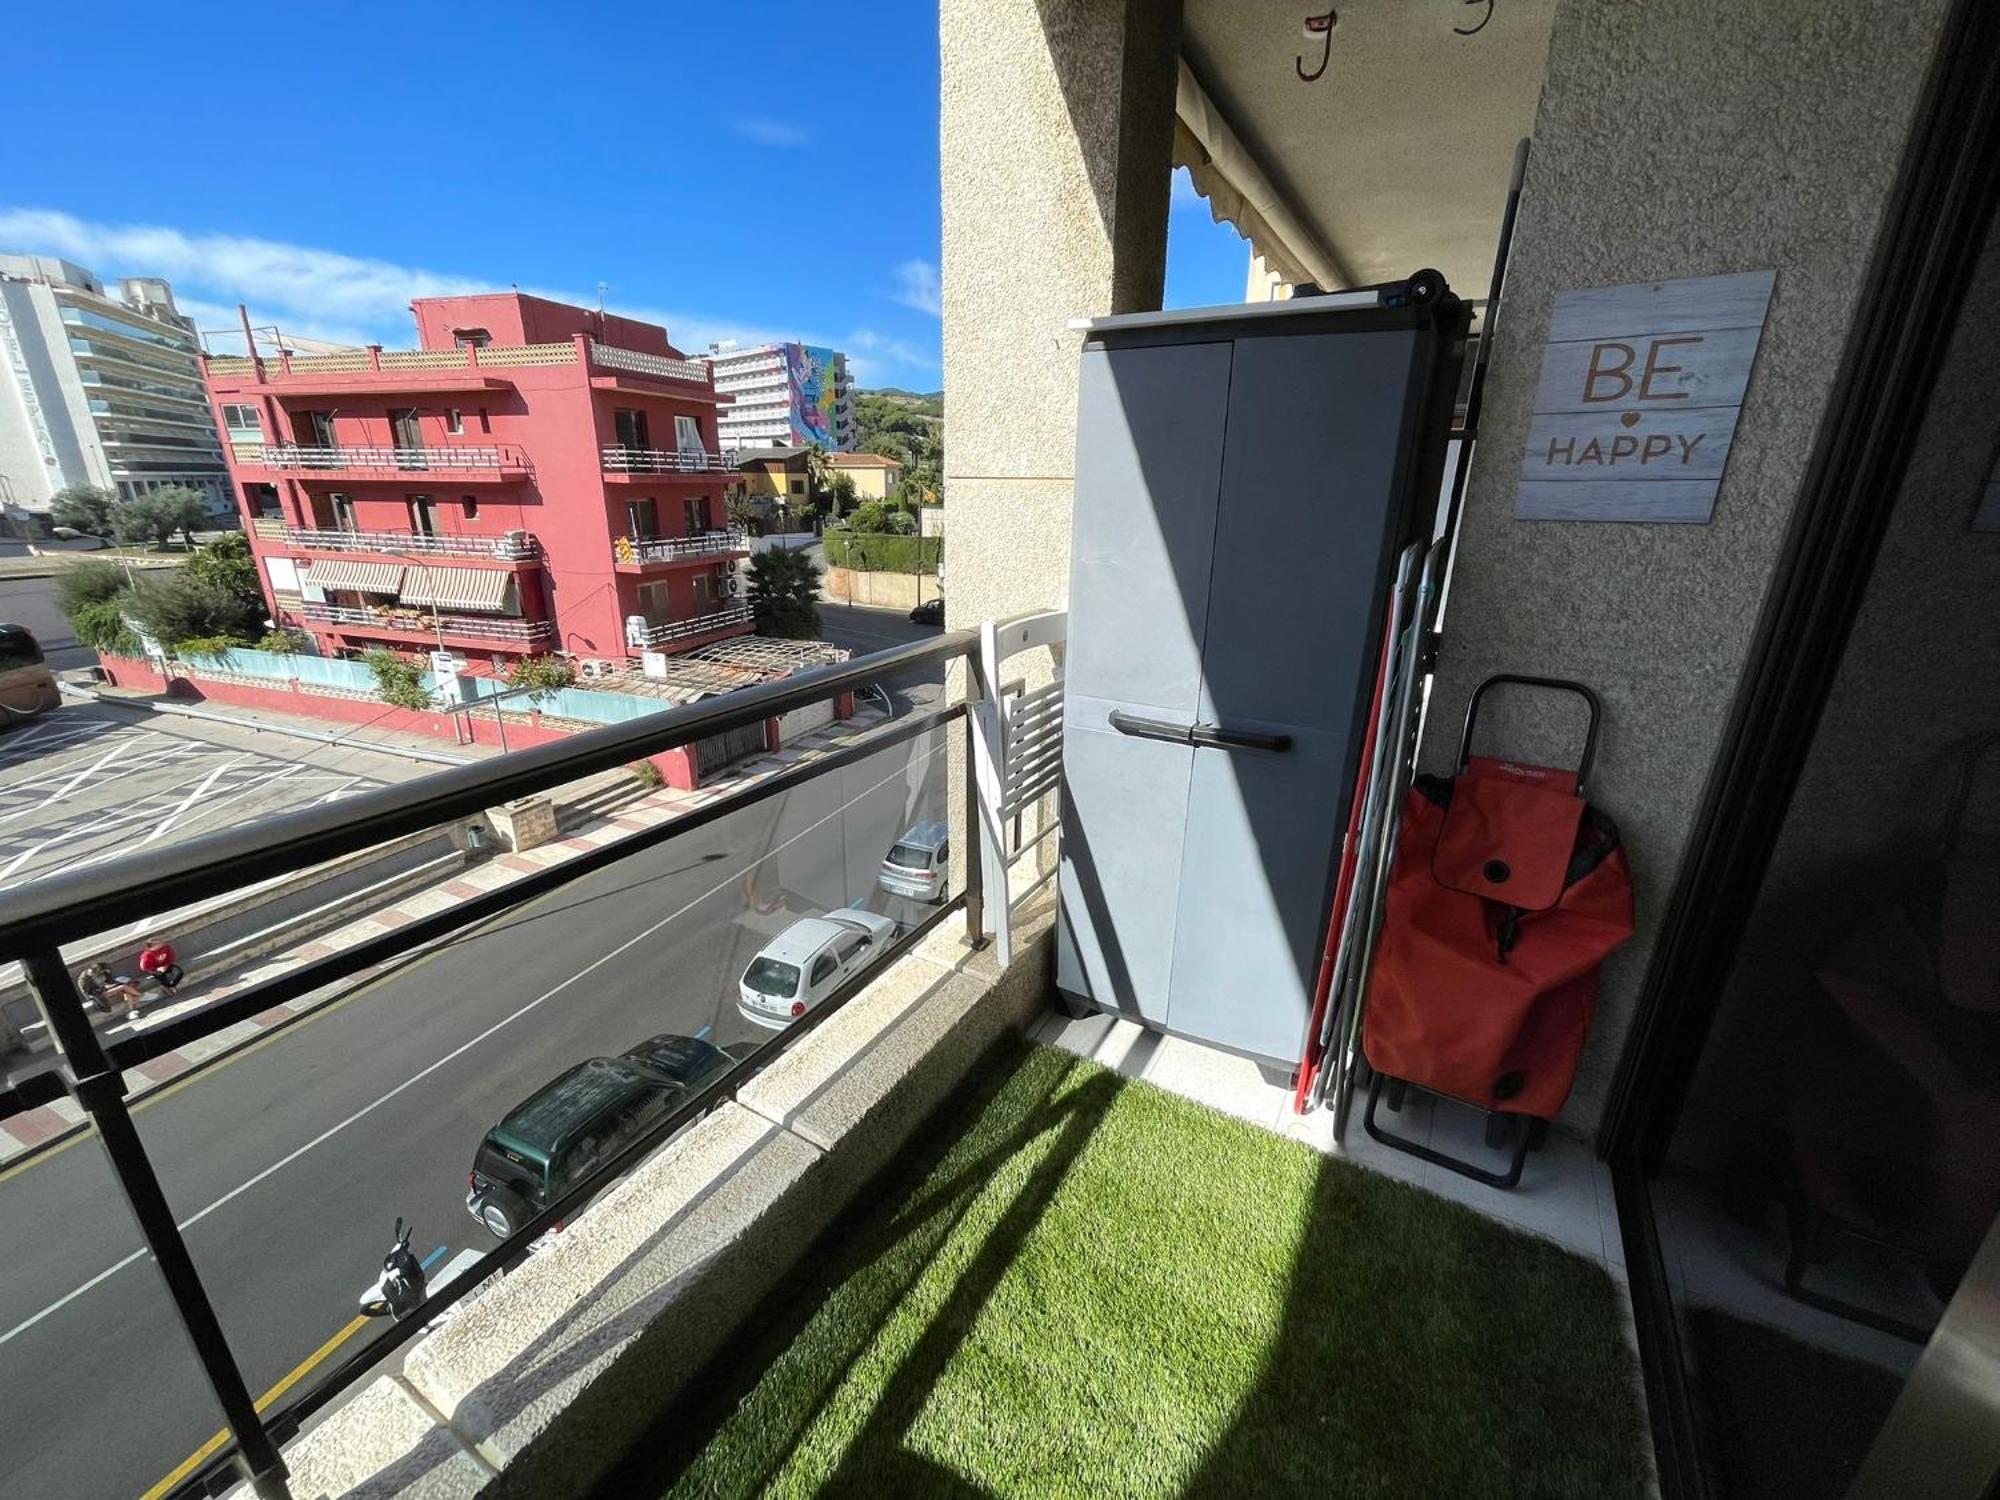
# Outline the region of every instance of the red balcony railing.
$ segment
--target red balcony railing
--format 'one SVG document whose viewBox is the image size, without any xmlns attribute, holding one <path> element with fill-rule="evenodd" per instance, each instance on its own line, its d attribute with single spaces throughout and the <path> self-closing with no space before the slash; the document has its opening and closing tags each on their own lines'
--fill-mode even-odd
<svg viewBox="0 0 2000 1500">
<path fill-rule="evenodd" d="M 291 444 L 266 445 L 256 463 L 261 467 L 292 473 L 369 472 L 400 475 L 429 472 L 457 475 L 484 473 L 528 472 L 530 466 L 525 452 L 515 445 L 490 443 L 425 447 L 377 446 L 364 445 L 314 446 Z"/>
<path fill-rule="evenodd" d="M 744 530 L 731 528 L 706 532 L 683 538 L 646 538 L 618 537 L 614 543 L 614 557 L 617 562 L 626 564 L 676 561 L 728 555 L 748 551 L 748 536 Z"/>
<path fill-rule="evenodd" d="M 627 622 L 627 647 L 634 650 L 648 649 L 734 627 L 750 624 L 754 618 L 750 607 L 741 605 L 722 608 L 685 619 L 649 624 L 633 620 Z"/>
<path fill-rule="evenodd" d="M 730 472 L 737 468 L 736 455 L 696 449 L 667 450 L 618 446 L 607 446 L 602 449 L 602 466 L 606 473 L 639 473 L 644 474 Z"/>
<path fill-rule="evenodd" d="M 289 545 L 307 549 L 411 555 L 486 558 L 513 561 L 533 559 L 541 554 L 538 540 L 527 531 L 513 530 L 496 537 L 424 534 L 409 532 L 306 528 L 288 525 L 282 527 L 282 540 Z"/>
<path fill-rule="evenodd" d="M 515 644 L 536 644 L 552 638 L 552 622 L 507 616 L 487 616 L 432 612 L 420 609 L 377 609 L 304 602 L 296 611 L 308 621 L 356 629 L 469 637 Z"/>
</svg>

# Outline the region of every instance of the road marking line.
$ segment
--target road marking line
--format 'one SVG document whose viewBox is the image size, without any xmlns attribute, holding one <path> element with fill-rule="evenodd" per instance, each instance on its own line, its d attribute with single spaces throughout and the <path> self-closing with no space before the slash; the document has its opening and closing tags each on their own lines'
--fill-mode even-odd
<svg viewBox="0 0 2000 1500">
<path fill-rule="evenodd" d="M 40 810 L 59 800 L 95 773 L 101 770 L 126 751 L 135 747 L 138 741 L 122 741 L 115 744 L 95 761 L 79 769 L 35 807 L 22 809 L 23 812 Z"/>
<path fill-rule="evenodd" d="M 367 1314 L 356 1317 L 254 1402 L 254 1409 L 261 1413 L 308 1374 L 371 1320 Z M 221 1447 L 228 1439 L 230 1433 L 225 1429 L 217 1432 L 184 1461 L 143 1494 L 139 1500 L 158 1500 Z"/>
<path fill-rule="evenodd" d="M 199 800 L 220 777 L 240 763 L 241 757 L 236 757 L 225 761 L 212 770 L 192 788 L 172 811 L 166 814 L 140 842 L 142 845 L 151 842 L 170 830 L 195 802 Z"/>
<path fill-rule="evenodd" d="M 747 873 L 837 817 L 868 796 L 905 774 L 909 762 L 864 790 L 661 919 L 595 959 L 590 964 L 479 1033 L 184 1220 L 176 1226 L 184 1232 L 437 1071 L 720 892 L 738 885 Z M 131 1254 L 0 1336 L 0 1347 L 148 1253 L 143 1248 Z M 943 753 L 948 745 L 943 741 L 923 755 L 930 760 Z M 142 1100 L 135 1110 L 159 1095 Z"/>
<path fill-rule="evenodd" d="M 703 1040 L 710 1034 L 713 1029 L 712 1023 L 710 1024 L 704 1024 L 694 1035 L 694 1040 Z"/>
</svg>

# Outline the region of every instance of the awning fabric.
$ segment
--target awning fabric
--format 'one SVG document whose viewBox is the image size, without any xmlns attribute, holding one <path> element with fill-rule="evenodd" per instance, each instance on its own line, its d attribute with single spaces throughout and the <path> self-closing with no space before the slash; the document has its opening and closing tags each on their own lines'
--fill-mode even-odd
<svg viewBox="0 0 2000 1500">
<path fill-rule="evenodd" d="M 402 584 L 405 570 L 401 564 L 345 560 L 318 560 L 298 568 L 298 580 L 301 585 L 324 589 L 345 589 L 376 593 L 395 593 Z"/>
<path fill-rule="evenodd" d="M 1200 85 L 1184 59 L 1178 65 L 1173 165 L 1187 168 L 1197 191 L 1207 200 L 1214 221 L 1232 223 L 1270 267 L 1289 283 L 1311 281 L 1327 291 L 1354 284 L 1357 279 L 1340 259 L 1329 251 L 1297 216 Z"/>
<path fill-rule="evenodd" d="M 512 576 L 509 570 L 427 565 L 414 565 L 408 568 L 399 594 L 404 603 L 480 611 L 499 611 L 505 609 Z"/>
</svg>

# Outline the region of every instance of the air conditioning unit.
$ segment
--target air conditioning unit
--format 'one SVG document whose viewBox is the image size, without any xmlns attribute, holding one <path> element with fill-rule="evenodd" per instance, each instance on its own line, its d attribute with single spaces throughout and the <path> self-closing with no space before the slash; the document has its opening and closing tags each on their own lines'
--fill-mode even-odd
<svg viewBox="0 0 2000 1500">
<path fill-rule="evenodd" d="M 745 594 L 746 590 L 745 579 L 739 574 L 731 573 L 722 580 L 722 592 L 728 597 L 739 597 Z"/>
<path fill-rule="evenodd" d="M 625 617 L 625 638 L 628 646 L 637 649 L 642 649 L 649 645 L 651 628 L 645 615 L 636 614 Z"/>
<path fill-rule="evenodd" d="M 496 556 L 509 557 L 519 556 L 526 552 L 528 544 L 528 532 L 524 529 L 516 528 L 505 531 L 496 542 L 494 549 Z"/>
</svg>

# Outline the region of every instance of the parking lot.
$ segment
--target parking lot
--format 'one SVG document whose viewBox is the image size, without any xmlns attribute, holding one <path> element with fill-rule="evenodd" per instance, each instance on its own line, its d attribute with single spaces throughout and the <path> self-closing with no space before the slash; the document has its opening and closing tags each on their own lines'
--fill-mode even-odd
<svg viewBox="0 0 2000 1500">
<path fill-rule="evenodd" d="M 0 735 L 0 891 L 40 878 L 312 804 L 333 801 L 391 781 L 405 780 L 438 767 L 366 748 L 323 744 L 270 730 L 94 705 L 70 705 Z"/>
</svg>

